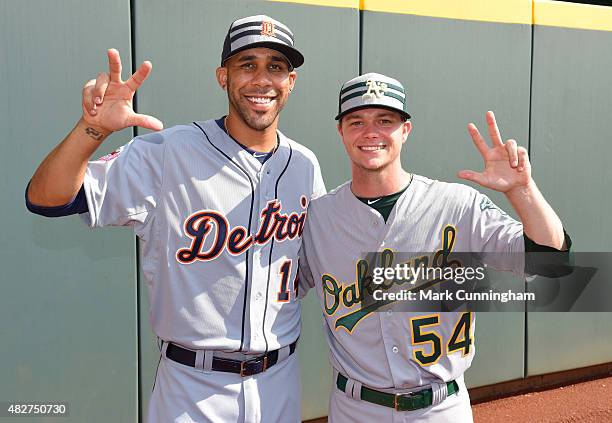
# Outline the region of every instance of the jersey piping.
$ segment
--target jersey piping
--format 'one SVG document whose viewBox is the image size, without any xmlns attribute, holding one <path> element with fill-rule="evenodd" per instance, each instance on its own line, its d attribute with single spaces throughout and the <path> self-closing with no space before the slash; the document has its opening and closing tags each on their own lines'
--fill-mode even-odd
<svg viewBox="0 0 612 423">
<path fill-rule="evenodd" d="M 262 332 L 264 336 L 265 346 L 266 344 L 265 351 L 268 352 L 268 342 L 265 329 L 266 315 L 269 299 L 269 288 L 271 272 L 272 256 L 274 245 L 274 238 L 272 238 L 270 247 L 268 263 L 268 273 L 266 291 L 266 301 L 264 309 L 264 315 L 262 321 Z M 278 185 L 282 177 L 286 171 L 288 167 L 291 160 L 293 151 L 291 146 L 289 143 L 289 156 L 285 165 L 285 166 L 277 179 L 275 186 L 275 193 L 274 197 L 278 199 Z"/>
<path fill-rule="evenodd" d="M 249 218 L 248 231 L 249 235 L 251 232 L 254 201 L 254 195 L 255 191 L 253 182 L 247 171 L 241 167 L 238 163 L 234 162 L 231 158 L 220 149 L 212 143 L 206 132 L 204 131 L 202 127 L 195 122 L 193 122 L 202 132 L 210 144 L 231 163 L 235 165 L 238 169 L 242 171 L 248 179 L 251 186 L 251 197 Z M 242 313 L 241 339 L 239 351 L 243 351 L 244 344 L 245 322 L 246 305 L 249 292 L 249 256 L 250 250 L 247 248 L 245 260 L 246 269 L 244 282 L 245 286 Z"/>
</svg>

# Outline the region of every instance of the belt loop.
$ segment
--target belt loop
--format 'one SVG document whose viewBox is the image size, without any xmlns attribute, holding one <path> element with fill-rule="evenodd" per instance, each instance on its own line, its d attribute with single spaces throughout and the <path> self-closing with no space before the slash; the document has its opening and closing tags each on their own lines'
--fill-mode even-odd
<svg viewBox="0 0 612 423">
<path fill-rule="evenodd" d="M 279 349 L 278 351 L 278 355 L 277 362 L 279 363 L 285 359 L 290 355 L 290 345 L 288 345 L 284 347 Z"/>
<path fill-rule="evenodd" d="M 361 399 L 361 393 L 362 383 L 354 379 L 345 376 L 347 381 L 344 392 L 346 396 L 355 400 L 360 401 Z M 338 372 L 334 371 L 335 375 L 336 375 L 334 379 L 338 380 L 337 379 Z M 335 386 L 335 381 L 334 384 Z"/>
<path fill-rule="evenodd" d="M 354 398 L 353 395 L 353 389 L 355 381 L 355 380 L 348 378 L 347 377 L 347 381 L 345 389 L 345 395 L 350 398 Z"/>
<path fill-rule="evenodd" d="M 353 381 L 352 398 L 356 400 L 361 400 L 361 393 L 362 383 L 358 381 Z"/>
<path fill-rule="evenodd" d="M 435 406 L 443 402 L 447 398 L 448 392 L 446 383 L 431 382 L 432 396 L 432 406 Z"/>
<path fill-rule="evenodd" d="M 203 367 L 203 371 L 207 373 L 212 372 L 213 352 L 212 350 L 205 350 L 204 353 Z"/>
<path fill-rule="evenodd" d="M 166 341 L 162 340 L 161 351 L 160 349 L 161 353 L 162 356 L 167 358 L 166 355 L 166 353 L 168 346 L 169 343 Z"/>
<path fill-rule="evenodd" d="M 205 351 L 203 350 L 196 350 L 196 356 L 194 365 L 195 369 L 202 371 L 203 371 L 204 360 L 205 356 Z"/>
</svg>

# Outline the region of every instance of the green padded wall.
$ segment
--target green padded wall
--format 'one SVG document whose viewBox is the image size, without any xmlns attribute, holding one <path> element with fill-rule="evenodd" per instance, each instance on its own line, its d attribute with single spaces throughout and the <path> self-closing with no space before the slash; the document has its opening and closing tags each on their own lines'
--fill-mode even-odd
<svg viewBox="0 0 612 423">
<path fill-rule="evenodd" d="M 532 136 L 531 155 L 537 180 L 553 207 L 557 210 L 574 242 L 574 251 L 588 252 L 599 251 L 611 251 L 612 228 L 609 223 L 612 200 L 609 194 L 612 177 L 609 155 L 612 130 L 612 85 L 609 80 L 612 67 L 612 32 L 535 26 L 534 41 Z M 539 313 L 528 316 L 528 374 L 532 375 L 608 362 L 612 361 L 612 345 L 609 335 L 612 331 L 612 313 Z M 610 281 L 600 280 L 608 285 Z"/>
<path fill-rule="evenodd" d="M 467 122 L 474 122 L 483 134 L 487 133 L 484 115 L 487 110 L 495 110 L 502 137 L 515 138 L 520 145 L 528 145 L 529 89 L 531 31 L 530 25 L 477 22 L 365 11 L 363 21 L 363 72 L 380 72 L 397 78 L 405 85 L 408 109 L 412 116 L 413 130 L 404 147 L 402 154 L 404 169 L 433 178 L 453 182 L 462 182 L 456 176 L 457 171 L 464 169 L 482 170 L 482 161 L 466 130 Z M 467 386 L 477 386 L 522 377 L 524 370 L 523 355 L 524 317 L 522 313 L 478 313 L 476 320 L 476 357 L 466 376 Z M 510 213 L 512 209 L 502 195 L 488 191 L 493 201 Z M 512 339 L 513 349 L 500 348 L 500 340 Z M 515 284 L 521 282 L 513 278 L 507 282 Z"/>
<path fill-rule="evenodd" d="M 107 67 L 105 49 L 112 45 L 123 50 L 126 70 L 130 68 L 130 13 L 128 0 L 97 1 L 79 0 L 52 2 L 44 0 L 3 0 L 0 4 L 0 126 L 4 130 L 0 147 L 0 189 L 3 193 L 2 232 L 0 255 L 2 290 L 0 297 L 0 401 L 68 401 L 69 418 L 0 418 L 2 422 L 52 421 L 73 422 L 137 422 L 137 372 L 135 239 L 128 229 L 91 231 L 76 217 L 53 220 L 30 214 L 23 203 L 25 186 L 40 161 L 71 129 L 81 114 L 80 100 L 83 83 Z M 100 150 L 102 155 L 129 138 L 131 130 L 113 136 Z"/>
<path fill-rule="evenodd" d="M 162 0 L 135 1 L 135 41 L 137 63 L 150 59 L 153 64 L 153 73 L 139 91 L 139 112 L 156 115 L 167 127 L 175 124 L 223 116 L 227 111 L 227 98 L 215 80 L 215 70 L 219 65 L 221 49 L 227 29 L 232 21 L 241 17 L 256 14 L 267 14 L 287 24 L 294 32 L 297 46 L 306 58 L 305 64 L 299 68 L 296 86 L 281 118 L 280 128 L 285 134 L 312 149 L 319 158 L 328 189 L 335 187 L 350 177 L 348 164 L 344 159 L 344 151 L 337 135 L 333 118 L 337 108 L 337 90 L 343 81 L 358 71 L 359 16 L 357 8 L 334 8 L 254 1 L 183 1 L 179 5 Z M 319 417 L 327 414 L 328 395 L 331 384 L 331 371 L 328 363 L 327 348 L 321 329 L 321 313 L 319 305 L 312 293 L 304 302 L 303 330 L 299 345 L 303 387 L 303 419 Z M 142 411 L 145 415 L 159 353 L 148 323 L 148 307 L 145 284 L 141 284 Z"/>
</svg>

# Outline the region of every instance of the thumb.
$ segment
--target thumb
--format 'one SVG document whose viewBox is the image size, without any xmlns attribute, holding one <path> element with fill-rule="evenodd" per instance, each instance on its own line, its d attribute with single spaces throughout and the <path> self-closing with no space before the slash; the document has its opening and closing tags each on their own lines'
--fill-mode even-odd
<svg viewBox="0 0 612 423">
<path fill-rule="evenodd" d="M 481 173 L 470 170 L 462 170 L 457 173 L 457 176 L 462 179 L 474 182 L 480 185 L 485 185 L 486 181 L 486 180 L 483 174 Z"/>
<path fill-rule="evenodd" d="M 141 127 L 155 131 L 163 130 L 163 123 L 158 119 L 150 115 L 138 114 L 135 113 L 129 118 L 127 122 L 129 126 L 136 126 Z"/>
</svg>

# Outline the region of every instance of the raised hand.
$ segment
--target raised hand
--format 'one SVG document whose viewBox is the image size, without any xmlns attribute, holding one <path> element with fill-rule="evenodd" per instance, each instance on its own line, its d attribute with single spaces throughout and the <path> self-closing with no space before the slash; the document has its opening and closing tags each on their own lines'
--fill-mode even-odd
<svg viewBox="0 0 612 423">
<path fill-rule="evenodd" d="M 109 73 L 101 72 L 96 79 L 88 81 L 83 88 L 82 98 L 83 120 L 96 129 L 108 133 L 116 131 L 132 126 L 138 126 L 153 130 L 160 130 L 164 128 L 161 121 L 152 116 L 135 113 L 132 104 L 132 100 L 136 91 L 151 73 L 152 65 L 149 61 L 145 61 L 133 75 L 126 81 L 122 81 L 121 76 L 122 67 L 119 52 L 114 49 L 108 49 Z"/>
<path fill-rule="evenodd" d="M 458 172 L 458 177 L 464 179 L 475 182 L 485 187 L 501 192 L 506 193 L 515 188 L 526 186 L 531 182 L 531 168 L 527 151 L 524 147 L 517 147 L 516 141 L 512 139 L 503 142 L 492 111 L 486 112 L 486 119 L 492 144 L 493 146 L 489 147 L 474 124 L 468 124 L 468 130 L 476 147 L 482 156 L 484 163 L 484 171 L 480 172 L 465 170 Z"/>
</svg>

